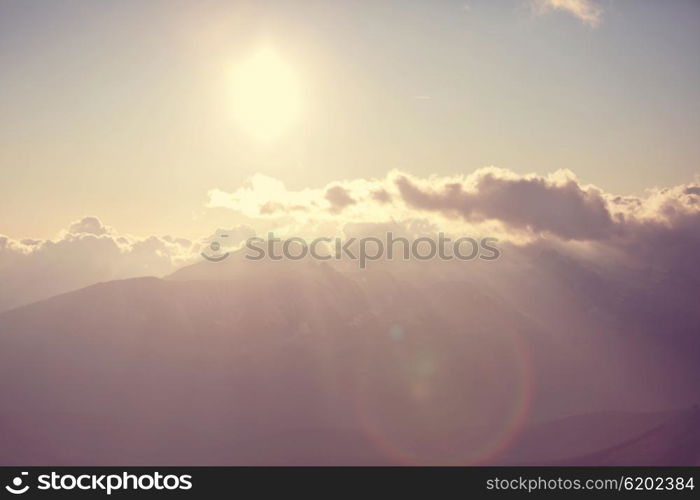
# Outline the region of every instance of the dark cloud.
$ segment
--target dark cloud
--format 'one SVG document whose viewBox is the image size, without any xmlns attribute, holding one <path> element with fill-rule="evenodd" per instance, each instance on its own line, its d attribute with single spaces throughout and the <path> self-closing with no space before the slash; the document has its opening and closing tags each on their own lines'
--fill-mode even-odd
<svg viewBox="0 0 700 500">
<path fill-rule="evenodd" d="M 469 221 L 498 220 L 511 228 L 536 232 L 549 232 L 562 238 L 576 240 L 599 239 L 607 237 L 613 228 L 613 221 L 602 194 L 593 188 L 583 189 L 574 179 L 561 183 L 555 183 L 540 177 L 522 178 L 500 177 L 490 171 L 477 177 L 475 190 L 467 190 L 461 183 L 445 183 L 440 190 L 423 189 L 404 176 L 397 178 L 396 184 L 406 204 L 417 209 L 441 212 L 447 216 L 460 217 Z"/>
<path fill-rule="evenodd" d="M 380 189 L 373 191 L 371 194 L 372 199 L 381 203 L 387 203 L 391 202 L 392 198 L 388 191 L 384 189 Z"/>
<path fill-rule="evenodd" d="M 325 194 L 325 198 L 331 204 L 330 211 L 333 213 L 339 213 L 348 206 L 356 203 L 356 200 L 352 198 L 346 189 L 340 186 L 335 186 L 328 189 Z"/>
</svg>

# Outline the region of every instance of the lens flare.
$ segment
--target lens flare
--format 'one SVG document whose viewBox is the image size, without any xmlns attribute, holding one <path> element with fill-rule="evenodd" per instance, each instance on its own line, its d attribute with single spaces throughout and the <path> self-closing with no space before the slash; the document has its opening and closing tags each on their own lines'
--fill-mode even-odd
<svg viewBox="0 0 700 500">
<path fill-rule="evenodd" d="M 534 386 L 530 356 L 526 344 L 519 334 L 494 337 L 465 335 L 433 336 L 423 334 L 412 336 L 409 329 L 402 328 L 405 335 L 400 343 L 391 337 L 396 328 L 392 327 L 387 333 L 385 346 L 367 345 L 365 365 L 357 371 L 363 376 L 357 393 L 356 412 L 365 432 L 379 450 L 398 463 L 409 465 L 472 465 L 488 463 L 504 451 L 518 434 L 528 414 Z M 479 352 L 492 352 L 495 358 L 487 359 L 469 355 L 468 340 L 481 343 Z M 393 353 L 381 361 L 374 358 L 372 353 Z"/>
</svg>

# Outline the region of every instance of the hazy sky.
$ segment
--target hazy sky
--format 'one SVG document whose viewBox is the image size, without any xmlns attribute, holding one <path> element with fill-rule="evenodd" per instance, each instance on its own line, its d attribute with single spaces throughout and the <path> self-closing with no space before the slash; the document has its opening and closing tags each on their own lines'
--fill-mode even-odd
<svg viewBox="0 0 700 500">
<path fill-rule="evenodd" d="M 415 175 L 468 173 L 481 166 L 494 165 L 522 173 L 572 169 L 581 181 L 623 194 L 691 181 L 700 169 L 700 3 L 696 0 L 568 0 L 530 1 L 291 1 L 269 2 L 200 1 L 72 1 L 0 0 L 0 233 L 16 237 L 50 237 L 71 221 L 90 213 L 125 232 L 202 236 L 236 218 L 228 209 L 205 209 L 209 189 L 233 191 L 255 172 L 275 177 L 293 189 L 322 186 L 334 180 L 379 177 L 395 167 Z M 298 77 L 300 90 L 299 113 L 292 125 L 272 141 L 259 141 L 235 120 L 231 72 L 261 47 L 270 47 Z"/>
</svg>

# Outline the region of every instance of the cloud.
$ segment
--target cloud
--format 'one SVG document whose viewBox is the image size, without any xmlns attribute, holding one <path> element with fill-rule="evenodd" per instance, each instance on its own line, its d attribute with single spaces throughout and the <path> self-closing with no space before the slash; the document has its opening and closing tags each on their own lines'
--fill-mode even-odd
<svg viewBox="0 0 700 500">
<path fill-rule="evenodd" d="M 335 214 L 339 213 L 347 206 L 355 204 L 356 202 L 349 194 L 347 190 L 340 186 L 334 186 L 326 190 L 325 197 L 331 206 L 330 211 Z"/>
<path fill-rule="evenodd" d="M 587 25 L 594 28 L 598 26 L 602 20 L 603 10 L 601 6 L 592 0 L 533 0 L 532 4 L 535 10 L 540 14 L 545 14 L 554 11 L 561 11 L 566 12 L 574 16 Z"/>
<path fill-rule="evenodd" d="M 0 282 L 4 283 L 0 290 L 0 311 L 102 281 L 148 275 L 159 276 L 171 273 L 180 266 L 189 262 L 197 255 L 198 244 L 187 239 L 168 236 L 135 237 L 130 235 L 119 234 L 101 222 L 97 217 L 89 216 L 72 223 L 55 238 L 46 240 L 26 239 L 18 241 L 6 236 L 0 236 Z"/>
<path fill-rule="evenodd" d="M 248 215 L 250 225 L 218 230 L 200 242 L 171 236 L 135 236 L 119 233 L 93 216 L 74 221 L 54 239 L 15 239 L 0 234 L 0 311 L 97 282 L 145 275 L 163 276 L 201 258 L 200 254 L 216 239 L 222 252 L 236 249 L 248 237 L 270 231 L 279 237 L 299 236 L 304 238 L 375 235 L 388 231 L 416 238 L 443 232 L 449 237 L 497 237 L 502 244 L 520 248 L 545 242 L 569 253 L 595 255 L 603 262 L 615 262 L 617 266 L 636 266 L 670 282 L 668 297 L 700 280 L 700 272 L 694 264 L 700 249 L 700 186 L 697 182 L 666 188 L 649 189 L 643 196 L 621 196 L 578 181 L 573 173 L 562 169 L 547 175 L 527 174 L 489 167 L 464 175 L 419 177 L 393 170 L 382 178 L 335 180 L 323 187 L 289 190 L 277 179 L 257 175 L 233 193 L 211 190 L 209 206 L 222 206 Z"/>
<path fill-rule="evenodd" d="M 218 189 L 210 190 L 208 194 L 209 198 L 208 207 L 220 207 L 233 209 L 250 217 L 258 217 L 263 216 L 278 217 L 288 211 L 298 210 L 303 207 L 315 205 L 322 197 L 322 191 L 317 189 L 307 189 L 299 191 L 290 191 L 280 180 L 261 174 L 255 174 L 246 181 L 243 186 L 231 193 L 227 193 Z"/>
<path fill-rule="evenodd" d="M 439 190 L 419 187 L 406 177 L 400 177 L 395 181 L 403 199 L 409 206 L 422 210 L 443 212 L 448 216 L 461 217 L 468 221 L 481 221 L 485 219 L 495 219 L 512 228 L 534 232 L 547 232 L 565 239 L 598 239 L 603 237 L 612 229 L 612 219 L 600 191 L 594 188 L 582 188 L 572 176 L 562 179 L 559 183 L 555 178 L 529 177 L 517 177 L 495 169 L 483 169 L 475 176 L 473 189 L 467 189 L 464 184 L 457 182 L 445 182 Z"/>
<path fill-rule="evenodd" d="M 371 195 L 373 199 L 380 202 L 381 203 L 388 203 L 392 201 L 392 198 L 390 194 L 384 189 L 379 189 L 377 190 L 372 192 Z"/>
<path fill-rule="evenodd" d="M 383 178 L 359 179 L 332 182 L 324 187 L 292 191 L 275 179 L 254 177 L 241 188 L 229 194 L 218 190 L 210 192 L 209 206 L 227 207 L 242 213 L 254 220 L 264 220 L 298 236 L 308 237 L 340 235 L 346 223 L 406 222 L 425 219 L 443 231 L 497 236 L 510 241 L 521 242 L 544 236 L 577 241 L 600 241 L 621 237 L 642 225 L 652 222 L 667 224 L 675 215 L 687 213 L 696 214 L 700 208 L 699 188 L 694 184 L 662 189 L 650 189 L 645 196 L 622 196 L 606 192 L 595 186 L 581 184 L 571 171 L 559 170 L 547 175 L 520 175 L 508 170 L 489 167 L 475 170 L 469 175 L 417 177 L 394 169 Z"/>
<path fill-rule="evenodd" d="M 68 229 L 68 232 L 74 234 L 79 234 L 83 233 L 97 235 L 103 235 L 108 233 L 109 231 L 101 222 L 97 217 L 91 216 L 87 216 L 79 220 L 72 223 Z"/>
</svg>

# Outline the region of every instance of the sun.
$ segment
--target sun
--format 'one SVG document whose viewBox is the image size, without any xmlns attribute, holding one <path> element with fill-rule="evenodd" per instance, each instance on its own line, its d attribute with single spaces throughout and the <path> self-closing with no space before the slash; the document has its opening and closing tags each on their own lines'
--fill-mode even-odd
<svg viewBox="0 0 700 500">
<path fill-rule="evenodd" d="M 233 75 L 233 106 L 235 117 L 240 126 L 255 138 L 265 142 L 277 138 L 287 131 L 298 118 L 300 112 L 301 102 L 300 82 L 296 71 L 280 57 L 276 51 L 266 48 L 257 51 L 234 68 Z"/>
</svg>

